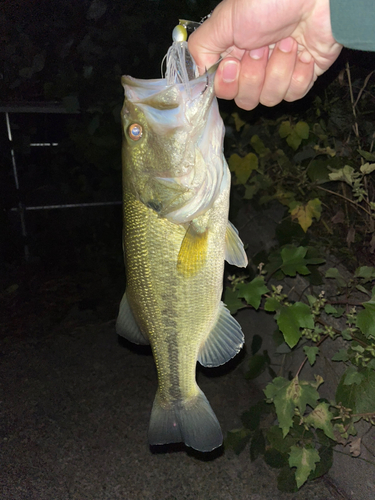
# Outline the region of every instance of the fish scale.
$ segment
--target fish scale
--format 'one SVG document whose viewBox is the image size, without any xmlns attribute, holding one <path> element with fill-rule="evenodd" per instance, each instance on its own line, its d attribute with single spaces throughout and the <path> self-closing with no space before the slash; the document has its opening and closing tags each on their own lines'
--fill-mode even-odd
<svg viewBox="0 0 375 500">
<path fill-rule="evenodd" d="M 160 392 L 164 396 L 164 386 L 168 387 L 173 394 L 183 398 L 193 393 L 196 386 L 195 379 L 195 368 L 198 348 L 208 334 L 217 309 L 218 299 L 213 295 L 211 300 L 202 301 L 202 296 L 209 295 L 221 285 L 224 259 L 216 260 L 216 266 L 206 268 L 196 276 L 186 279 L 177 272 L 177 255 L 186 231 L 181 225 L 176 232 L 176 225 L 158 216 L 155 212 L 128 195 L 125 199 L 124 209 L 126 214 L 125 230 L 124 239 L 128 281 L 127 295 L 135 316 L 143 331 L 149 332 L 150 341 L 157 367 L 162 364 L 166 373 L 161 378 Z M 216 239 L 221 239 L 219 234 L 210 243 L 209 253 L 217 255 Z M 152 332 L 164 331 L 164 336 L 155 337 Z M 166 393 L 166 402 L 171 394 Z"/>
</svg>

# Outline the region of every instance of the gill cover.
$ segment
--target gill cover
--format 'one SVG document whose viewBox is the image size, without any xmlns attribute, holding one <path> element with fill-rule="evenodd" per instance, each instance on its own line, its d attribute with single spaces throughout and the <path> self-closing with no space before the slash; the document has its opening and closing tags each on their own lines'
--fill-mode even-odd
<svg viewBox="0 0 375 500">
<path fill-rule="evenodd" d="M 200 77 L 197 76 L 197 68 L 187 48 L 187 42 L 174 41 L 165 58 L 166 66 L 165 78 L 150 80 L 136 79 L 129 76 L 122 77 L 122 81 L 125 91 L 125 101 L 122 113 L 125 134 L 133 124 L 142 126 L 141 137 L 132 138 L 134 143 L 124 146 L 130 149 L 126 152 L 128 176 L 135 196 L 148 206 L 158 206 L 158 214 L 177 224 L 189 222 L 209 209 L 217 198 L 221 187 L 229 181 L 222 149 L 224 130 L 213 88 L 215 70 L 210 70 Z M 158 161 L 150 161 L 154 153 Z M 142 172 L 147 175 L 147 179 L 142 179 Z"/>
</svg>

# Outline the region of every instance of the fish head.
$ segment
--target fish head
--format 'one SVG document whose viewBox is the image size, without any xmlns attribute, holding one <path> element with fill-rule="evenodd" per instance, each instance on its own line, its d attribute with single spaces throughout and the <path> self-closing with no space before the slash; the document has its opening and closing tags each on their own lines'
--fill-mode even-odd
<svg viewBox="0 0 375 500">
<path fill-rule="evenodd" d="M 209 173 L 211 155 L 222 157 L 223 126 L 218 110 L 213 88 L 214 73 L 212 72 L 187 82 L 169 85 L 165 79 L 145 80 L 125 76 L 121 79 L 125 90 L 125 99 L 121 114 L 123 129 L 123 173 L 124 187 L 129 190 L 141 201 L 172 221 L 175 216 L 175 222 L 185 222 L 208 206 L 208 177 L 211 182 L 213 177 Z M 183 215 L 178 211 L 198 193 L 204 197 L 204 201 L 197 199 L 191 207 Z M 214 178 L 220 178 L 220 172 L 215 172 Z M 210 189 L 216 189 L 216 181 Z M 206 184 L 202 190 L 202 183 Z"/>
</svg>

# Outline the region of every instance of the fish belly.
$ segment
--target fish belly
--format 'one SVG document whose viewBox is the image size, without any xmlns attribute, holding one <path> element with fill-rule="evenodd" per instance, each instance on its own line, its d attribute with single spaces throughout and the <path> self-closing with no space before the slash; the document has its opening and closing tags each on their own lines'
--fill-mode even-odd
<svg viewBox="0 0 375 500">
<path fill-rule="evenodd" d="M 127 299 L 136 322 L 143 335 L 147 337 L 151 345 L 157 370 L 159 385 L 152 412 L 149 433 L 150 444 L 162 444 L 182 441 L 198 450 L 208 451 L 220 445 L 222 441 L 220 426 L 204 395 L 196 384 L 196 364 L 199 352 L 217 319 L 221 299 L 224 261 L 224 244 L 228 211 L 228 190 L 224 190 L 206 215 L 207 231 L 205 257 L 201 263 L 184 273 L 178 268 L 178 257 L 187 229 L 187 225 L 177 225 L 161 217 L 130 194 L 125 197 L 124 208 L 125 223 L 124 228 L 124 247 L 127 276 Z"/>
</svg>

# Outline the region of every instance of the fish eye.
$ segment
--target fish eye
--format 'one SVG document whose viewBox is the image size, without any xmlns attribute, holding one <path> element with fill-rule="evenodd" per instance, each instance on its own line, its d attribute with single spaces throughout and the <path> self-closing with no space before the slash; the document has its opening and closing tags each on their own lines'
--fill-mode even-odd
<svg viewBox="0 0 375 500">
<path fill-rule="evenodd" d="M 142 126 L 136 123 L 132 123 L 128 128 L 128 134 L 131 139 L 135 141 L 137 141 L 141 138 L 143 133 Z"/>
</svg>

